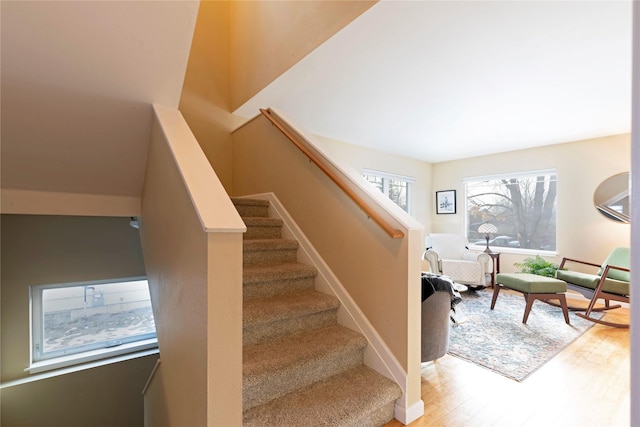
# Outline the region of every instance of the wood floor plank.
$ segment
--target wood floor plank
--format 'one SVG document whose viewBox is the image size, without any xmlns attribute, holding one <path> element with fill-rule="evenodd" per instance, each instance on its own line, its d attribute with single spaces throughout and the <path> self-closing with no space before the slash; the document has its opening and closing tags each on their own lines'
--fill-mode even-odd
<svg viewBox="0 0 640 427">
<path fill-rule="evenodd" d="M 466 361 L 449 355 L 422 365 L 422 398 L 425 404 L 425 415 L 408 426 L 412 427 L 501 427 L 528 426 L 532 427 L 577 426 L 622 427 L 630 425 L 630 336 L 629 329 L 612 328 L 596 324 L 567 348 L 521 383 L 509 379 Z M 629 322 L 629 310 L 622 308 L 606 314 L 605 319 L 616 322 Z M 394 420 L 383 427 L 399 427 L 403 424 Z"/>
</svg>

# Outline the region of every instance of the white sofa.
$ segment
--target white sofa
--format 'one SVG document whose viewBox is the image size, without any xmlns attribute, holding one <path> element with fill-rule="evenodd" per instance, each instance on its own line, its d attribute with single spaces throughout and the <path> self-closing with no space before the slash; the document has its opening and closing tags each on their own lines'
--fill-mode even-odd
<svg viewBox="0 0 640 427">
<path fill-rule="evenodd" d="M 468 242 L 465 236 L 459 234 L 437 233 L 431 233 L 425 238 L 426 250 L 423 255 L 423 260 L 427 261 L 431 272 L 435 274 L 440 274 L 450 277 L 454 282 L 463 284 L 473 288 L 480 288 L 488 285 L 487 279 L 487 275 L 491 273 L 493 264 L 490 256 L 483 252 L 473 252 L 468 249 Z"/>
</svg>

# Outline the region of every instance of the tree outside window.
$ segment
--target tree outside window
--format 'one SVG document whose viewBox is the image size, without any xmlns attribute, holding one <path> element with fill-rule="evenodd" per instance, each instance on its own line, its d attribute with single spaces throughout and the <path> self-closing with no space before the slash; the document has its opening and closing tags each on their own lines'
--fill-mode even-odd
<svg viewBox="0 0 640 427">
<path fill-rule="evenodd" d="M 540 251 L 556 251 L 556 174 L 554 170 L 527 173 L 466 179 L 467 236 L 472 243 L 484 245 L 484 235 L 477 231 L 479 226 L 484 223 L 491 223 L 497 227 L 498 232 L 491 236 L 490 246 L 530 249 Z"/>
</svg>

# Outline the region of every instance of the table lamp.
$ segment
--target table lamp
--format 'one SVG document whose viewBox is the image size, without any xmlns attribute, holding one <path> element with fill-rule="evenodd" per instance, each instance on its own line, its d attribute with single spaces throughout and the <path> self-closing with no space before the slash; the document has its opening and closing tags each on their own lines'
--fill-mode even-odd
<svg viewBox="0 0 640 427">
<path fill-rule="evenodd" d="M 492 224 L 488 223 L 484 223 L 478 228 L 478 232 L 482 234 L 485 234 L 486 244 L 486 249 L 483 251 L 486 253 L 491 253 L 491 249 L 489 247 L 489 243 L 490 235 L 491 233 L 495 233 L 498 231 L 496 226 Z"/>
</svg>

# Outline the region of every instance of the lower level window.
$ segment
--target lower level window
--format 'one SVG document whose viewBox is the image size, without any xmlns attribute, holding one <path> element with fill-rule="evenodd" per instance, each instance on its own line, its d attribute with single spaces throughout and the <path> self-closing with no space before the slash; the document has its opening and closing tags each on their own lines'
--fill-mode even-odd
<svg viewBox="0 0 640 427">
<path fill-rule="evenodd" d="M 31 290 L 32 310 L 32 363 L 104 349 L 114 348 L 132 343 L 152 340 L 156 338 L 156 333 L 147 279 L 142 278 L 109 281 L 91 282 L 58 285 L 33 286 Z"/>
</svg>

